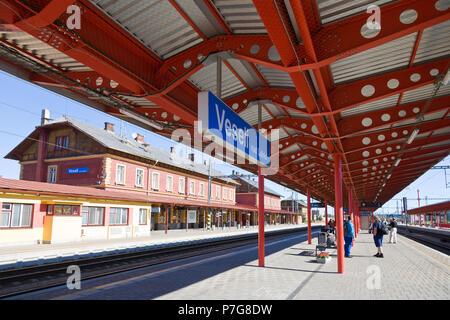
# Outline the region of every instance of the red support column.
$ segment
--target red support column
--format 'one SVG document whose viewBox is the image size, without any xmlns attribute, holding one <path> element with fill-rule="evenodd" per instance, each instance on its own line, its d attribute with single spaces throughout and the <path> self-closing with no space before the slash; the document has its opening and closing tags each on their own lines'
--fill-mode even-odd
<svg viewBox="0 0 450 320">
<path fill-rule="evenodd" d="M 308 225 L 307 229 L 308 231 L 308 244 L 311 244 L 311 207 L 310 194 L 310 190 L 311 189 L 307 188 L 307 209 L 308 221 Z"/>
<path fill-rule="evenodd" d="M 344 274 L 344 256 L 343 221 L 343 209 L 342 186 L 342 158 L 340 154 L 334 154 L 334 171 L 335 193 L 335 210 L 336 232 L 337 251 L 338 273 Z"/>
<path fill-rule="evenodd" d="M 327 200 L 325 200 L 325 226 L 326 228 L 328 224 L 328 220 L 327 205 Z"/>
<path fill-rule="evenodd" d="M 264 248 L 264 177 L 262 174 L 262 168 L 258 166 L 258 203 L 259 201 L 258 209 L 259 217 L 258 221 L 259 225 L 258 243 L 259 251 L 259 267 L 264 267 L 264 255 L 265 257 Z"/>
</svg>

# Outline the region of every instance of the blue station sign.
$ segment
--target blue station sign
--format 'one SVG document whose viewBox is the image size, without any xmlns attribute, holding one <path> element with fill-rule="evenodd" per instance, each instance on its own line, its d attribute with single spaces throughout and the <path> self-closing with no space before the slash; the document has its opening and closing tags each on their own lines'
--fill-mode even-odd
<svg viewBox="0 0 450 320">
<path fill-rule="evenodd" d="M 198 119 L 201 124 L 204 134 L 208 136 L 213 136 L 215 141 L 222 144 L 228 150 L 232 151 L 254 163 L 264 167 L 270 167 L 270 142 L 261 134 L 244 120 L 221 100 L 210 92 L 200 92 L 198 96 Z"/>
<path fill-rule="evenodd" d="M 88 167 L 82 167 L 78 168 L 68 168 L 67 171 L 68 174 L 73 174 L 84 173 L 88 173 Z"/>
</svg>

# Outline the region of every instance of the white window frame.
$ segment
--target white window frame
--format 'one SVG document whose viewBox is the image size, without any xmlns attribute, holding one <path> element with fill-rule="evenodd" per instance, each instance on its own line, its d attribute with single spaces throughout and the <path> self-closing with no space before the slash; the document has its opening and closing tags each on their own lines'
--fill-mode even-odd
<svg viewBox="0 0 450 320">
<path fill-rule="evenodd" d="M 111 226 L 118 225 L 116 226 L 124 225 L 128 225 L 129 221 L 129 208 L 115 207 L 111 207 L 109 211 L 109 225 L 113 225 Z M 113 214 L 117 215 L 119 213 L 120 215 L 120 223 L 111 223 L 111 214 Z M 124 223 L 122 223 L 123 217 L 125 216 L 126 218 L 126 222 Z M 112 213 L 112 211 L 116 211 L 116 210 L 120 212 L 117 212 Z"/>
<path fill-rule="evenodd" d="M 152 172 L 152 189 L 158 191 L 160 190 L 160 173 L 156 172 Z M 154 178 L 156 174 L 157 178 L 157 179 Z M 156 181 L 156 187 L 155 184 L 155 179 Z"/>
<path fill-rule="evenodd" d="M 34 204 L 18 203 L 2 203 L 0 222 L 3 220 L 3 215 L 7 213 L 8 214 L 7 225 L 1 224 L 0 225 L 0 229 L 15 228 L 13 229 L 24 228 L 32 228 Z M 30 210 L 28 220 L 29 224 L 25 225 L 23 224 L 24 220 L 24 205 L 31 209 Z M 19 205 L 19 211 L 18 224 L 13 226 L 15 213 L 15 208 Z M 8 205 L 10 206 L 9 210 L 3 207 Z"/>
<path fill-rule="evenodd" d="M 105 208 L 103 207 L 87 206 L 82 206 L 81 210 L 82 222 L 82 226 L 104 226 L 105 214 Z M 94 214 L 96 218 L 101 216 L 101 222 L 99 223 L 91 223 L 93 219 L 94 220 L 98 220 L 90 216 Z"/>
<path fill-rule="evenodd" d="M 216 186 L 216 200 L 220 200 L 220 186 Z"/>
<path fill-rule="evenodd" d="M 166 180 L 166 191 L 169 192 L 173 192 L 173 176 L 169 175 L 167 175 Z M 168 182 L 170 178 L 170 185 Z"/>
<path fill-rule="evenodd" d="M 136 168 L 136 172 L 135 185 L 137 187 L 143 187 L 144 185 L 144 174 L 145 170 L 142 168 Z M 138 184 L 138 171 L 141 171 L 142 172 L 141 177 L 141 182 L 142 183 Z"/>
<path fill-rule="evenodd" d="M 58 170 L 57 169 L 57 165 L 51 165 L 53 166 L 48 166 L 47 177 L 47 182 L 55 184 L 57 180 L 57 174 Z M 52 175 L 50 174 L 52 169 L 54 169 L 54 175 Z M 51 178 L 55 179 L 52 182 Z"/>
<path fill-rule="evenodd" d="M 186 184 L 185 178 L 179 178 L 179 186 L 178 190 L 179 188 L 178 192 L 181 194 L 185 194 L 185 182 Z"/>
<path fill-rule="evenodd" d="M 223 200 L 227 200 L 227 197 L 228 189 L 223 188 L 222 194 L 222 198 Z"/>
<path fill-rule="evenodd" d="M 116 185 L 125 185 L 125 184 L 126 178 L 125 180 L 126 174 L 126 166 L 122 164 L 116 164 Z M 122 175 L 122 181 L 119 181 L 118 177 L 119 173 L 119 167 L 121 167 L 123 168 Z"/>
<path fill-rule="evenodd" d="M 147 215 L 148 209 L 144 208 L 140 208 L 139 211 L 138 224 L 141 225 L 147 225 Z M 141 217 L 142 219 L 142 215 L 144 216 L 144 220 L 146 220 L 142 223 Z"/>
<path fill-rule="evenodd" d="M 189 194 L 191 195 L 195 195 L 195 181 L 190 181 L 189 188 Z"/>
<path fill-rule="evenodd" d="M 198 195 L 202 197 L 204 196 L 204 183 L 200 183 L 199 186 L 199 193 Z"/>
<path fill-rule="evenodd" d="M 230 195 L 229 200 L 232 201 L 233 201 L 233 191 L 235 190 L 231 189 L 230 190 Z"/>
</svg>

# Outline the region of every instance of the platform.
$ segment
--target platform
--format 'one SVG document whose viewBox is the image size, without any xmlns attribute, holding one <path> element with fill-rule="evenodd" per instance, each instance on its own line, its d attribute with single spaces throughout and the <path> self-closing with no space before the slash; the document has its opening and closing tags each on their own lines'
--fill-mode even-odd
<svg viewBox="0 0 450 320">
<path fill-rule="evenodd" d="M 266 256 L 264 269 L 257 267 L 258 261 L 254 260 L 199 282 L 195 283 L 173 292 L 157 297 L 157 299 L 264 299 L 289 300 L 316 299 L 365 299 L 384 299 L 388 300 L 403 299 L 438 299 L 448 300 L 450 296 L 450 260 L 448 256 L 399 235 L 397 244 L 389 244 L 385 235 L 383 248 L 385 258 L 372 257 L 377 252 L 373 240 L 373 236 L 363 231 L 358 237 L 351 251 L 353 258 L 345 258 L 345 274 L 337 274 L 336 250 L 328 250 L 332 256 L 332 262 L 325 264 L 318 264 L 313 256 L 304 255 L 309 251 L 314 251 L 317 237 L 310 246 L 305 242 L 295 244 Z"/>
<path fill-rule="evenodd" d="M 376 251 L 371 234 L 363 232 L 358 235 L 351 253 L 353 257 L 345 259 L 345 274 L 337 274 L 336 249 L 328 249 L 332 257 L 332 261 L 326 264 L 319 264 L 309 253 L 314 251 L 317 237 L 308 246 L 306 235 L 294 235 L 286 238 L 267 241 L 265 248 L 265 267 L 258 267 L 257 246 L 250 245 L 209 254 L 199 257 L 193 257 L 91 280 L 82 281 L 80 290 L 67 290 L 65 286 L 17 297 L 14 299 L 26 299 L 137 300 L 324 300 L 448 300 L 450 296 L 450 260 L 448 256 L 399 235 L 397 244 L 384 243 L 384 258 L 373 257 Z"/>
<path fill-rule="evenodd" d="M 163 231 L 152 231 L 150 236 L 118 239 L 102 240 L 85 240 L 73 242 L 50 244 L 40 244 L 24 245 L 4 246 L 0 247 L 0 269 L 14 268 L 73 259 L 79 257 L 89 257 L 133 250 L 137 250 L 155 247 L 166 246 L 194 241 L 199 241 L 246 234 L 258 233 L 258 226 L 249 226 L 251 227 L 239 229 L 235 227 L 215 228 L 214 230 L 190 229 L 187 231 L 184 229 L 168 230 L 167 234 Z M 307 228 L 306 224 L 295 225 L 293 224 L 279 224 L 277 225 L 265 225 L 265 231 L 277 230 L 295 228 Z M 322 223 L 312 224 L 312 226 L 324 224 Z"/>
</svg>

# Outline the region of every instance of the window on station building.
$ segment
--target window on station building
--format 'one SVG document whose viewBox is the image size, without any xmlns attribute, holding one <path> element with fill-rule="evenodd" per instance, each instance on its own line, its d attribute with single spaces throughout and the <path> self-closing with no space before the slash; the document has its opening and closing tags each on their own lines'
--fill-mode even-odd
<svg viewBox="0 0 450 320">
<path fill-rule="evenodd" d="M 218 186 L 216 186 L 216 200 L 220 200 L 220 187 Z"/>
<path fill-rule="evenodd" d="M 166 181 L 166 191 L 169 192 L 173 192 L 173 177 L 171 176 L 167 176 Z"/>
<path fill-rule="evenodd" d="M 3 203 L 2 208 L 0 220 L 0 228 L 22 228 L 31 227 L 32 210 L 33 206 L 30 204 L 21 204 Z"/>
<path fill-rule="evenodd" d="M 231 188 L 230 192 L 230 196 L 229 200 L 233 201 L 233 191 Z"/>
<path fill-rule="evenodd" d="M 137 187 L 143 187 L 144 179 L 144 170 L 142 169 L 136 169 L 136 179 L 135 183 Z"/>
<path fill-rule="evenodd" d="M 179 181 L 179 192 L 180 194 L 184 194 L 185 192 L 185 180 L 184 178 L 180 178 Z"/>
<path fill-rule="evenodd" d="M 109 221 L 109 225 L 127 225 L 128 223 L 128 208 L 110 208 Z"/>
<path fill-rule="evenodd" d="M 55 140 L 55 150 L 61 150 L 68 149 L 69 147 L 69 136 L 57 136 Z"/>
<path fill-rule="evenodd" d="M 147 224 L 147 209 L 143 208 L 139 209 L 139 223 L 140 225 L 144 225 Z"/>
<path fill-rule="evenodd" d="M 120 165 L 118 164 L 116 168 L 116 184 L 125 184 L 125 167 L 124 165 Z"/>
<path fill-rule="evenodd" d="M 192 181 L 190 183 L 190 195 L 195 195 L 195 183 L 196 182 Z"/>
<path fill-rule="evenodd" d="M 57 166 L 50 166 L 48 167 L 48 171 L 47 182 L 50 183 L 56 183 L 57 173 Z"/>
<path fill-rule="evenodd" d="M 228 192 L 227 188 L 226 190 L 225 188 L 223 191 L 223 200 L 227 200 Z"/>
<path fill-rule="evenodd" d="M 200 183 L 199 188 L 199 196 L 204 196 L 204 184 L 202 183 Z"/>
<path fill-rule="evenodd" d="M 80 214 L 80 209 L 79 211 L 80 206 L 76 205 L 66 205 L 56 204 L 52 206 L 52 209 L 48 209 L 47 212 L 52 214 L 55 215 L 63 215 L 67 216 L 78 215 Z"/>
<path fill-rule="evenodd" d="M 155 190 L 159 190 L 159 175 L 160 177 L 159 173 L 153 172 L 152 175 L 152 189 Z"/>
<path fill-rule="evenodd" d="M 103 225 L 104 223 L 104 208 L 102 207 L 82 207 L 81 213 L 82 215 L 82 225 L 87 226 L 96 226 Z"/>
</svg>

